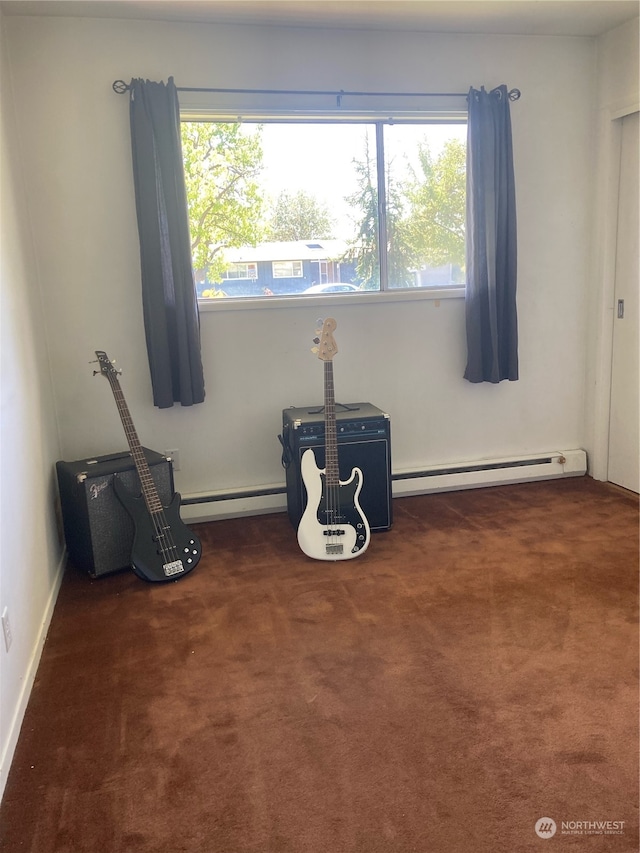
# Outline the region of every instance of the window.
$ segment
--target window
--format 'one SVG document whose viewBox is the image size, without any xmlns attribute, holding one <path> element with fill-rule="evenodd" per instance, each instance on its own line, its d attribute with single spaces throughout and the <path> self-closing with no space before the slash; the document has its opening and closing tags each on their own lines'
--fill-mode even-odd
<svg viewBox="0 0 640 853">
<path fill-rule="evenodd" d="M 272 264 L 272 274 L 273 278 L 299 278 L 303 276 L 303 268 L 302 261 L 298 260 L 299 261 L 274 261 Z"/>
<path fill-rule="evenodd" d="M 466 127 L 464 116 L 455 120 L 385 121 L 344 120 L 182 121 L 182 137 L 194 266 L 200 296 L 249 297 L 391 291 L 464 286 Z"/>
<path fill-rule="evenodd" d="M 223 271 L 222 276 L 222 280 L 245 279 L 253 279 L 257 278 L 257 263 L 229 263 Z"/>
</svg>

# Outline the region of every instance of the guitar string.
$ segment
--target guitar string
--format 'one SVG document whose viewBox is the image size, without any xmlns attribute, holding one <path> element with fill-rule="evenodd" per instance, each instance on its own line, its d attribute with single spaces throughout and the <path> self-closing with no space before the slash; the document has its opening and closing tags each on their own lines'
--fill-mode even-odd
<svg viewBox="0 0 640 853">
<path fill-rule="evenodd" d="M 179 559 L 177 546 L 173 539 L 172 530 L 160 501 L 153 495 L 149 497 L 149 490 L 155 488 L 144 454 L 140 451 L 137 462 L 142 470 L 138 471 L 143 488 L 142 493 L 153 524 L 158 553 L 162 556 L 165 565 Z"/>
<path fill-rule="evenodd" d="M 152 476 L 145 456 L 139 444 L 139 440 L 118 380 L 113 374 L 109 372 L 108 376 L 121 417 L 123 425 L 141 482 L 143 497 L 151 518 L 154 530 L 158 553 L 162 556 L 165 565 L 180 559 L 177 546 L 173 539 L 171 528 L 166 517 L 162 504 L 157 496 Z M 152 508 L 148 496 L 151 492 L 155 503 L 159 509 Z"/>
<path fill-rule="evenodd" d="M 142 450 L 133 454 L 137 462 L 142 489 L 142 493 L 153 524 L 157 549 L 165 564 L 172 563 L 179 559 L 177 546 L 173 539 L 172 531 L 160 500 L 152 493 L 150 497 L 150 491 L 155 489 L 150 471 Z"/>
<path fill-rule="evenodd" d="M 324 386 L 325 408 L 324 412 L 325 432 L 325 521 L 327 528 L 324 532 L 325 534 L 325 552 L 329 554 L 332 547 L 333 495 L 332 491 L 333 487 L 331 458 L 330 435 L 330 424 L 329 405 L 330 407 L 329 375 L 331 363 L 325 360 L 324 365 Z"/>
<path fill-rule="evenodd" d="M 141 482 L 143 497 L 151 518 L 155 533 L 155 538 L 158 545 L 159 552 L 168 563 L 173 561 L 168 558 L 177 556 L 177 548 L 172 538 L 171 529 L 164 513 L 164 509 L 159 499 L 155 500 L 155 494 L 152 494 L 153 502 L 149 496 L 155 489 L 150 471 L 142 449 L 138 447 L 139 442 L 119 384 L 112 384 L 127 436 Z"/>
<path fill-rule="evenodd" d="M 337 453 L 337 444 L 333 374 L 333 364 L 330 360 L 324 362 L 325 368 L 325 450 L 326 454 L 325 465 L 325 472 L 327 499 L 327 520 L 329 527 L 326 552 L 330 553 L 341 544 L 338 529 L 339 525 L 340 505 L 339 473 Z"/>
</svg>

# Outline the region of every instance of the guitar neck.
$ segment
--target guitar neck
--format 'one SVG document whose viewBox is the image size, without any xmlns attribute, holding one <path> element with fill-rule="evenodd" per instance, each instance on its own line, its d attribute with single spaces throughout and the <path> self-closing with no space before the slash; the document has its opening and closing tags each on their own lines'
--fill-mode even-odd
<svg viewBox="0 0 640 853">
<path fill-rule="evenodd" d="M 339 482 L 339 471 L 337 441 L 334 385 L 333 374 L 333 362 L 329 360 L 324 362 L 324 414 L 325 436 L 325 474 L 327 486 L 337 486 Z"/>
<path fill-rule="evenodd" d="M 143 449 L 132 421 L 131 416 L 118 380 L 115 375 L 109 374 L 108 376 L 130 449 L 140 481 L 145 502 L 150 514 L 161 512 L 163 508 Z"/>
</svg>

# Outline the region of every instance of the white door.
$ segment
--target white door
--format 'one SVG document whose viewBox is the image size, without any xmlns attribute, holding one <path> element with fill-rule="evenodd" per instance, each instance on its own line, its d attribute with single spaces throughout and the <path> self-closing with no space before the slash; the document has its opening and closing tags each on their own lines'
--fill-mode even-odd
<svg viewBox="0 0 640 853">
<path fill-rule="evenodd" d="M 639 113 L 622 118 L 620 174 L 616 254 L 614 321 L 609 438 L 608 480 L 636 493 L 640 492 L 639 432 L 640 417 L 639 406 L 639 263 L 638 259 L 639 225 Z"/>
</svg>

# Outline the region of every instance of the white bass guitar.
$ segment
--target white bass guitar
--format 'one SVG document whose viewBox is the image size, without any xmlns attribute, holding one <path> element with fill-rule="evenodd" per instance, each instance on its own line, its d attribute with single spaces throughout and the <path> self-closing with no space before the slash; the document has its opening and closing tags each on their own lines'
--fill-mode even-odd
<svg viewBox="0 0 640 853">
<path fill-rule="evenodd" d="M 307 496 L 307 503 L 299 524 L 297 535 L 299 546 L 306 555 L 314 559 L 332 561 L 351 559 L 361 555 L 367 549 L 370 539 L 370 526 L 358 502 L 363 483 L 363 475 L 360 468 L 354 467 L 348 480 L 339 480 L 339 470 L 333 373 L 333 358 L 338 350 L 333 334 L 338 323 L 330 317 L 324 323 L 313 350 L 324 363 L 324 416 L 325 438 L 325 469 L 318 468 L 313 448 L 307 448 L 301 457 L 301 473 Z"/>
</svg>

